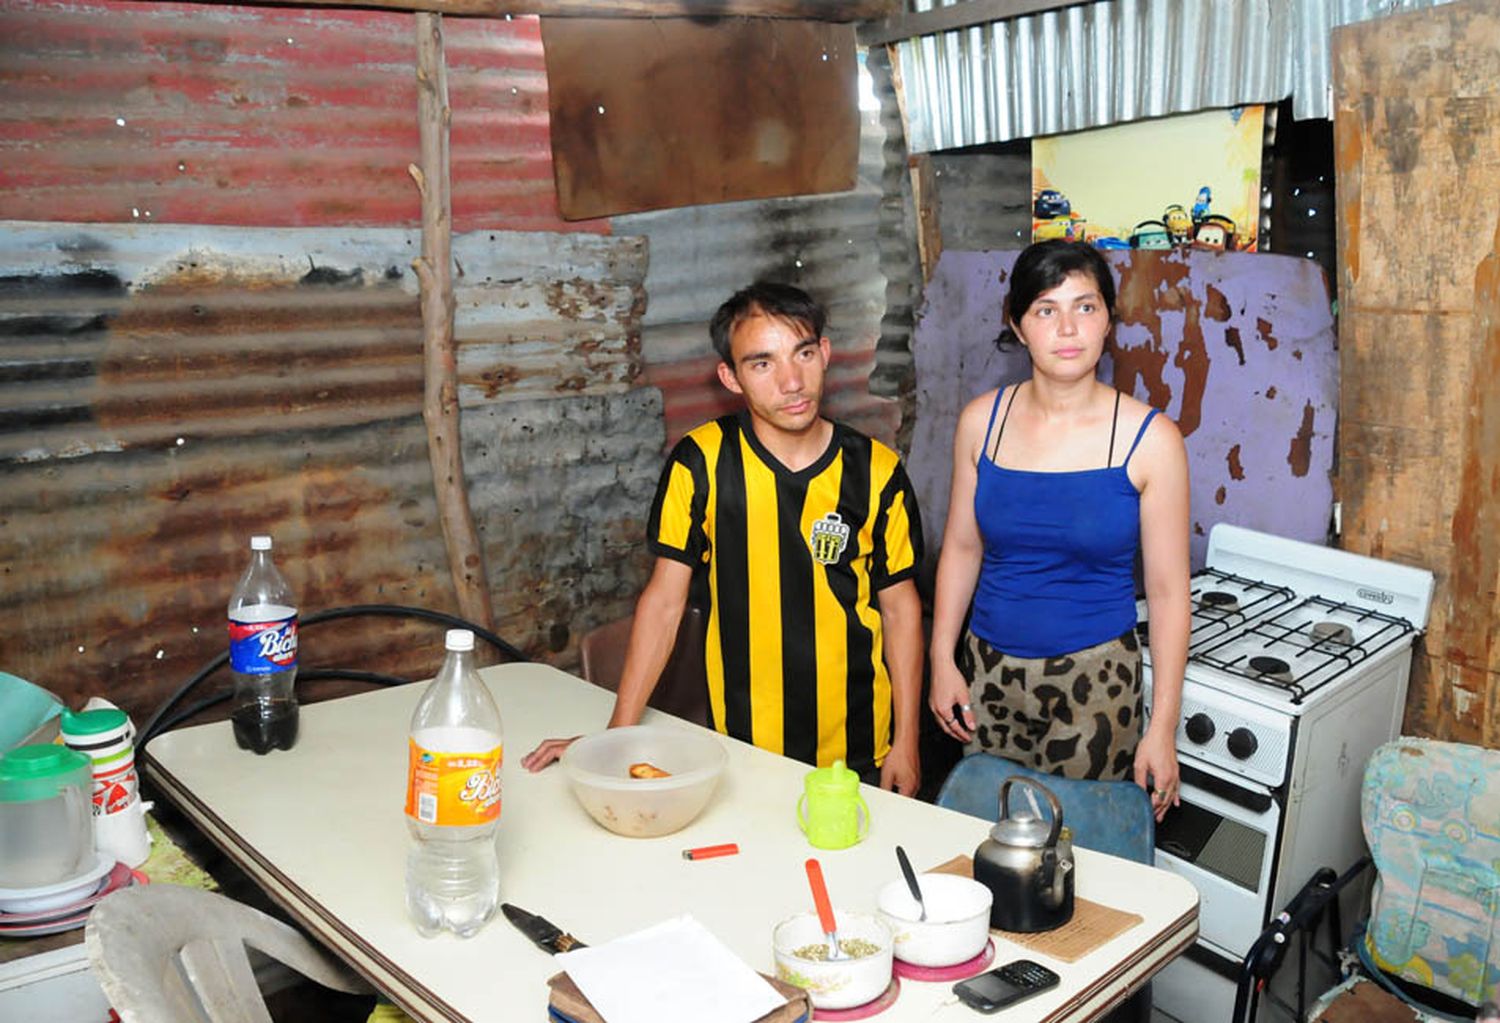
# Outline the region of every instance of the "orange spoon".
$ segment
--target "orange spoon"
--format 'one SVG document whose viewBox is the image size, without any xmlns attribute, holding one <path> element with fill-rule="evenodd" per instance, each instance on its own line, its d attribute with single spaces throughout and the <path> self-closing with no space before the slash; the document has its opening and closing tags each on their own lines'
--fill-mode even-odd
<svg viewBox="0 0 1500 1023">
<path fill-rule="evenodd" d="M 809 858 L 805 864 L 806 871 L 810 885 L 819 922 L 829 942 L 828 960 L 845 958 L 838 942 L 834 915 L 819 861 L 815 858 Z"/>
</svg>

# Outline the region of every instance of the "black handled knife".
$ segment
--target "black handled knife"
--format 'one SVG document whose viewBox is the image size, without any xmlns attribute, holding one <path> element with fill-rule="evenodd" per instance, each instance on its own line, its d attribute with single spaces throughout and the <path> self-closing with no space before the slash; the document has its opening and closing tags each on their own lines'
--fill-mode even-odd
<svg viewBox="0 0 1500 1023">
<path fill-rule="evenodd" d="M 507 919 L 519 930 L 539 947 L 551 954 L 569 951 L 587 946 L 546 919 L 507 903 L 500 907 Z"/>
</svg>

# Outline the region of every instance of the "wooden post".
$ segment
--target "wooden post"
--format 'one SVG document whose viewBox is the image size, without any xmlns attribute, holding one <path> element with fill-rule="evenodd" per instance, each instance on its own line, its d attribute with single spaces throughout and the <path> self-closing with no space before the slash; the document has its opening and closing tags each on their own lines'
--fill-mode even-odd
<svg viewBox="0 0 1500 1023">
<path fill-rule="evenodd" d="M 447 91 L 441 14 L 418 12 L 416 16 L 418 103 L 421 166 L 408 166 L 421 195 L 422 221 L 421 256 L 412 263 L 419 280 L 424 352 L 424 413 L 437 505 L 450 568 L 462 617 L 493 630 L 493 609 L 482 554 L 469 504 L 462 460 L 456 349 L 453 328 L 455 304 L 452 277 L 449 133 L 451 117 Z"/>
</svg>

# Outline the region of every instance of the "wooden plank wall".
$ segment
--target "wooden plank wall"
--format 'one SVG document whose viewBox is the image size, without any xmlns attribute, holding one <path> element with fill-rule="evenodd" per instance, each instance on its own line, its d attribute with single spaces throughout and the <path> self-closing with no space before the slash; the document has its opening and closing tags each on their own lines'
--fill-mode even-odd
<svg viewBox="0 0 1500 1023">
<path fill-rule="evenodd" d="M 1339 230 L 1341 393 L 1338 484 L 1343 505 L 1343 545 L 1349 550 L 1430 568 L 1438 578 L 1428 633 L 1414 665 L 1405 726 L 1411 733 L 1496 747 L 1500 742 L 1500 499 L 1500 99 L 1500 7 L 1491 0 L 1471 0 L 1340 29 L 1334 33 L 1336 159 Z"/>
</svg>

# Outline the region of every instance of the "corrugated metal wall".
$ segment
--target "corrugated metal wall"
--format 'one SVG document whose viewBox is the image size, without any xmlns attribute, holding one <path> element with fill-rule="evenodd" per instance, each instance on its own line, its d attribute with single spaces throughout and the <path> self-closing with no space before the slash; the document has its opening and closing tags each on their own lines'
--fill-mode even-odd
<svg viewBox="0 0 1500 1023">
<path fill-rule="evenodd" d="M 1255 103 L 1274 103 L 1292 94 L 1296 118 L 1330 117 L 1328 56 L 1330 29 L 1402 10 L 1435 6 L 1450 0 L 1104 0 L 915 38 L 897 44 L 904 83 L 910 148 L 922 152 L 1068 132 L 1175 113 Z M 912 0 L 911 10 L 923 11 L 952 6 L 964 0 Z"/>
<path fill-rule="evenodd" d="M 223 608 L 252 532 L 270 531 L 306 611 L 364 601 L 454 608 L 421 422 L 421 327 L 411 260 L 419 250 L 417 193 L 405 170 L 417 154 L 411 17 L 395 13 L 55 0 L 0 0 L 0 478 L 0 667 L 54 688 L 73 702 L 104 693 L 141 716 L 223 646 Z M 752 277 L 783 271 L 831 300 L 838 346 L 831 411 L 885 437 L 895 434 L 900 405 L 867 393 L 889 283 L 881 269 L 910 237 L 881 190 L 892 157 L 874 103 L 864 130 L 859 187 L 850 193 L 672 211 L 607 223 L 562 224 L 554 214 L 542 55 L 534 19 L 445 20 L 452 100 L 457 324 L 466 470 L 502 635 L 532 653 L 570 664 L 582 630 L 627 613 L 647 569 L 643 527 L 667 438 L 711 413 L 705 321 L 718 302 Z M 435 668 L 437 631 L 382 623 L 308 630 L 303 662 L 415 674 Z"/>
<path fill-rule="evenodd" d="M 125 0 L 0 0 L 0 219 L 303 226 L 414 225 L 420 220 L 419 199 L 406 167 L 418 159 L 413 16 L 399 12 L 129 2 Z M 601 231 L 599 221 L 568 224 L 558 218 L 554 201 L 545 74 L 537 19 L 449 19 L 443 22 L 452 120 L 453 215 L 456 229 Z"/>
<path fill-rule="evenodd" d="M 306 610 L 375 601 L 454 609 L 421 417 L 422 363 L 416 281 L 406 264 L 420 234 L 401 229 L 271 229 L 45 224 L 0 223 L 0 522 L 0 604 L 9 626 L 0 635 L 0 666 L 77 696 L 102 692 L 141 712 L 223 646 L 222 610 L 252 532 L 269 531 Z M 484 538 L 499 632 L 539 654 L 570 654 L 580 626 L 622 615 L 642 582 L 643 559 L 630 559 L 626 535 L 639 539 L 664 436 L 658 395 L 636 388 L 645 250 L 642 239 L 573 234 L 482 232 L 455 237 L 463 435 L 471 501 Z M 308 632 L 306 662 L 402 672 L 431 670 L 436 636 L 382 623 Z"/>
</svg>

